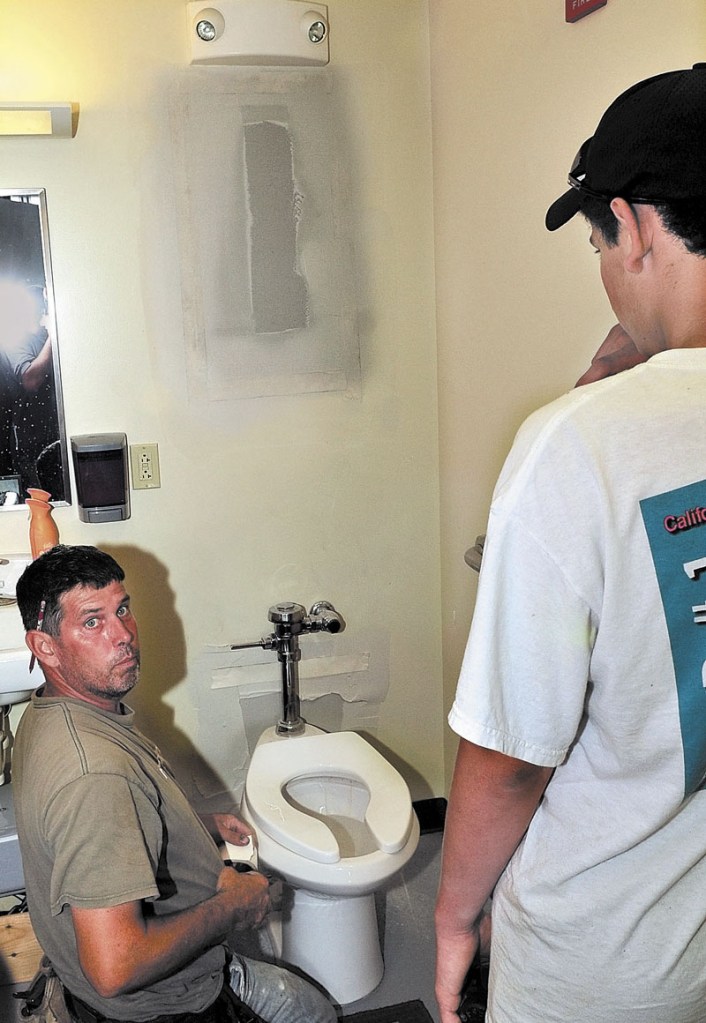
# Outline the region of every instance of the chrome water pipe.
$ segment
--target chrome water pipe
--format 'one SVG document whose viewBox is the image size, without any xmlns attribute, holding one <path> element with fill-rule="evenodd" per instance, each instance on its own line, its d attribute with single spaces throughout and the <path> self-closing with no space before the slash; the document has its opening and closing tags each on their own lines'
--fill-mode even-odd
<svg viewBox="0 0 706 1023">
<path fill-rule="evenodd" d="M 282 716 L 277 725 L 277 732 L 281 734 L 298 734 L 304 730 L 305 722 L 301 715 L 299 687 L 299 663 L 301 656 L 298 637 L 303 633 L 324 631 L 334 634 L 345 630 L 345 621 L 330 602 L 321 600 L 313 604 L 308 615 L 303 605 L 285 601 L 269 608 L 268 619 L 274 626 L 274 632 L 256 642 L 230 645 L 231 650 L 259 647 L 275 650 L 281 664 L 282 686 Z"/>
</svg>

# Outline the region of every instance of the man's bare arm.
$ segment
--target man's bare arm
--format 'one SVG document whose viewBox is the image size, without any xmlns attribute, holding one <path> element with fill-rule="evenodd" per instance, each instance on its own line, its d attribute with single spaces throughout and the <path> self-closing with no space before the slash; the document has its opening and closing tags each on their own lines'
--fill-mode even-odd
<svg viewBox="0 0 706 1023">
<path fill-rule="evenodd" d="M 530 764 L 461 740 L 458 753 L 444 832 L 441 881 L 436 911 L 437 954 L 436 993 L 441 1013 L 441 1023 L 458 1023 L 456 1014 L 462 985 L 479 943 L 478 930 L 485 904 L 531 821 L 553 769 Z"/>
<path fill-rule="evenodd" d="M 91 909 L 71 907 L 81 967 L 87 979 L 101 996 L 107 998 L 139 989 L 173 973 L 209 948 L 223 941 L 233 928 L 259 927 L 269 910 L 268 879 L 256 872 L 240 873 L 226 866 L 219 877 L 217 892 L 210 898 L 187 910 L 160 917 L 146 915 L 141 900 L 112 907 Z"/>
<path fill-rule="evenodd" d="M 33 361 L 26 367 L 21 376 L 21 384 L 24 390 L 31 394 L 36 393 L 48 378 L 52 367 L 52 354 L 51 339 L 48 337 L 39 353 Z"/>
</svg>

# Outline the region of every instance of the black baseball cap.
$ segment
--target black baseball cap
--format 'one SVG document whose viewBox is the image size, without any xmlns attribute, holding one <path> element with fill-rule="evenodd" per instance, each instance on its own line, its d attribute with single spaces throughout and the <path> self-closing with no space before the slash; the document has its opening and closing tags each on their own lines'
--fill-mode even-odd
<svg viewBox="0 0 706 1023">
<path fill-rule="evenodd" d="M 653 203 L 683 199 L 706 199 L 706 63 L 696 63 L 693 68 L 664 73 L 637 83 L 620 95 L 608 108 L 599 122 L 594 135 L 582 144 L 569 174 L 570 189 L 550 206 L 545 219 L 546 229 L 553 231 L 562 226 L 579 211 L 582 195 L 594 195 L 610 199 L 620 197 L 635 203 Z"/>
</svg>

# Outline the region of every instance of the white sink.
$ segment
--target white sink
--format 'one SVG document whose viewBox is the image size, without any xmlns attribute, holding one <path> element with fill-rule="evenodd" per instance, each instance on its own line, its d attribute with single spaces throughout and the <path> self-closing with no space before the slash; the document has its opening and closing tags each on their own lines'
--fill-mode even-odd
<svg viewBox="0 0 706 1023">
<path fill-rule="evenodd" d="M 14 600 L 16 596 L 16 584 L 20 576 L 31 561 L 31 555 L 18 553 L 10 554 L 0 555 L 0 596 L 10 600 Z"/>
<path fill-rule="evenodd" d="M 0 786 L 0 897 L 20 892 L 25 889 L 23 870 L 16 825 L 13 794 L 11 782 Z"/>
<path fill-rule="evenodd" d="M 43 674 L 37 665 L 33 673 L 29 673 L 30 653 L 26 647 L 16 649 L 0 650 L 0 706 L 6 706 L 24 702 L 30 699 L 32 693 L 43 681 Z"/>
</svg>

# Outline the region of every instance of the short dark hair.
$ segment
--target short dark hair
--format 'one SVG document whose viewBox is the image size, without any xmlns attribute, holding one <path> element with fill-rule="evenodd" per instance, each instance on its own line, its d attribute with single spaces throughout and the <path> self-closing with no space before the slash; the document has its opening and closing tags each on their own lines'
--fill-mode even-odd
<svg viewBox="0 0 706 1023">
<path fill-rule="evenodd" d="M 654 205 L 666 230 L 680 240 L 691 254 L 706 258 L 706 204 L 701 200 L 674 200 L 669 202 L 655 202 Z M 618 222 L 610 207 L 611 199 L 586 194 L 581 197 L 580 211 L 592 226 L 597 228 L 608 246 L 612 247 L 617 243 L 619 228 Z"/>
<path fill-rule="evenodd" d="M 125 576 L 123 569 L 110 555 L 92 546 L 79 546 L 57 545 L 44 553 L 29 564 L 17 582 L 16 595 L 25 630 L 29 631 L 38 627 L 42 602 L 44 603 L 42 630 L 55 637 L 58 633 L 62 617 L 61 596 L 79 585 L 100 590 L 113 582 L 122 582 Z"/>
<path fill-rule="evenodd" d="M 581 196 L 580 212 L 592 227 L 598 229 L 607 246 L 612 247 L 617 244 L 619 229 L 619 223 L 610 206 L 611 199 L 585 194 Z"/>
<path fill-rule="evenodd" d="M 667 203 L 655 204 L 665 227 L 669 232 L 680 238 L 689 252 L 702 257 L 706 257 L 706 203 L 702 200 L 674 200 Z"/>
</svg>

